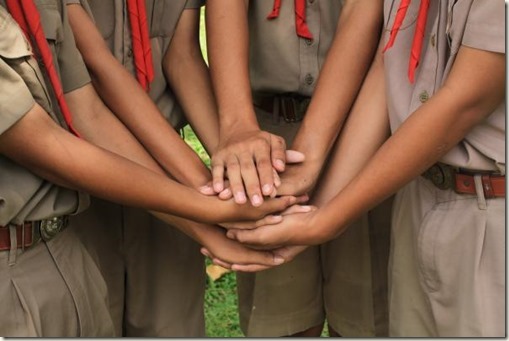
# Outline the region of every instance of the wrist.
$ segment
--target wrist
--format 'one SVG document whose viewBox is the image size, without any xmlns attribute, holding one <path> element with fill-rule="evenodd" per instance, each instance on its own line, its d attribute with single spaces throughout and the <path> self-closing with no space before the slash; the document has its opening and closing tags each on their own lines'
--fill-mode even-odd
<svg viewBox="0 0 509 341">
<path fill-rule="evenodd" d="M 219 122 L 220 120 L 220 137 L 229 135 L 233 133 L 237 134 L 245 131 L 260 130 L 259 124 L 258 124 L 254 110 L 250 109 L 246 110 L 245 107 L 241 109 L 228 112 L 221 112 Z"/>
</svg>

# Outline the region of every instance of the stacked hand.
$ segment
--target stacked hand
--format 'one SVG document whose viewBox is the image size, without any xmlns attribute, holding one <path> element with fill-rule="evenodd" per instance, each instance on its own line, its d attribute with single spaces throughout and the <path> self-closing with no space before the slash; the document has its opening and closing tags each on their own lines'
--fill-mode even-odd
<svg viewBox="0 0 509 341">
<path fill-rule="evenodd" d="M 212 183 L 199 190 L 204 194 L 216 193 L 221 199 L 226 200 L 233 198 L 239 209 L 254 209 L 264 205 L 264 197 L 276 197 L 282 189 L 285 195 L 298 195 L 295 205 L 257 220 L 223 223 L 219 224 L 226 229 L 225 233 L 233 244 L 223 243 L 222 247 L 216 243 L 202 248 L 202 253 L 211 258 L 214 263 L 236 271 L 258 271 L 290 261 L 310 244 L 308 232 L 313 231 L 309 222 L 315 207 L 301 205 L 308 199 L 307 192 L 314 186 L 316 173 L 301 165 L 305 156 L 298 151 L 285 150 L 286 146 L 282 138 L 263 131 L 255 130 L 241 135 L 237 134 L 227 141 L 222 143 L 212 158 Z M 250 197 L 250 204 L 246 201 Z"/>
</svg>

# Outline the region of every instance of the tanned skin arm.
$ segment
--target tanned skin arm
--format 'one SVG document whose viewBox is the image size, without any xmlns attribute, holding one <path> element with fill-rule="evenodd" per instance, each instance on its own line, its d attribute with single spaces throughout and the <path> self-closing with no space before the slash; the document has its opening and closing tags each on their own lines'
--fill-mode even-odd
<svg viewBox="0 0 509 341">
<path fill-rule="evenodd" d="M 272 169 L 282 172 L 285 168 L 285 154 L 286 146 L 284 140 L 280 137 L 260 130 L 253 107 L 248 68 L 248 34 L 247 11 L 248 1 L 210 0 L 207 4 L 207 30 L 208 50 L 213 86 L 218 106 L 220 129 L 219 145 L 212 157 L 212 165 L 213 185 L 216 192 L 221 192 L 224 188 L 224 178 L 227 174 L 236 203 L 245 203 L 248 197 L 253 205 L 260 205 L 264 197 L 271 195 L 275 190 L 276 179 Z"/>
<path fill-rule="evenodd" d="M 383 0 L 349 0 L 344 3 L 337 26 L 335 36 L 320 74 L 307 112 L 290 149 L 298 150 L 306 155 L 306 160 L 301 164 L 288 166 L 286 172 L 281 175 L 282 185 L 278 189 L 278 194 L 297 194 L 310 193 L 313 189 L 328 155 L 356 98 L 366 74 L 372 62 L 380 37 L 383 18 Z"/>
<path fill-rule="evenodd" d="M 489 115 L 505 98 L 505 55 L 462 46 L 449 76 L 442 88 L 431 98 L 411 115 L 389 139 L 380 147 L 352 180 L 326 205 L 314 212 L 295 216 L 287 216 L 281 224 L 252 231 L 229 231 L 229 235 L 241 241 L 266 247 L 285 244 L 318 244 L 331 239 L 343 232 L 347 224 L 398 190 L 410 181 L 421 174 L 464 138 L 468 132 Z M 306 229 L 305 226 L 314 226 L 314 229 Z"/>
<path fill-rule="evenodd" d="M 219 129 L 218 116 L 208 68 L 203 58 L 199 42 L 199 29 L 200 9 L 188 9 L 183 11 L 170 44 L 163 59 L 163 70 L 186 115 L 187 119 L 207 151 L 211 154 L 217 146 L 219 138 Z"/>
<path fill-rule="evenodd" d="M 149 152 L 167 172 L 171 174 L 179 181 L 191 185 L 195 188 L 199 188 L 207 184 L 210 178 L 210 173 L 194 151 L 186 144 L 175 130 L 169 124 L 148 95 L 144 92 L 135 79 L 113 56 L 106 45 L 101 35 L 88 15 L 80 5 L 68 5 L 69 20 L 75 36 L 76 43 L 93 78 L 94 86 L 105 103 L 129 129 Z"/>
</svg>

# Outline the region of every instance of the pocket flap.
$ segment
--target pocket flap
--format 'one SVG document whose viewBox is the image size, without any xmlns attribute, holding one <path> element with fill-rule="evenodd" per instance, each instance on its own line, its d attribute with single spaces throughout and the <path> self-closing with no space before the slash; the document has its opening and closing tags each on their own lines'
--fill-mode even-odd
<svg viewBox="0 0 509 341">
<path fill-rule="evenodd" d="M 15 59 L 30 56 L 32 53 L 30 44 L 25 37 L 24 33 L 11 16 L 7 12 L 4 8 L 0 8 L 0 56 L 9 59 Z"/>
</svg>

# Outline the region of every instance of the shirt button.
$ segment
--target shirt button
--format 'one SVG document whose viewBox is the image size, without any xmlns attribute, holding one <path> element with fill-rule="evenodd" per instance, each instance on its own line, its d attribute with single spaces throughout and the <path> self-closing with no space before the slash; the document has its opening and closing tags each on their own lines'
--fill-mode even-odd
<svg viewBox="0 0 509 341">
<path fill-rule="evenodd" d="M 429 93 L 428 95 L 427 91 L 424 91 L 419 94 L 419 99 L 421 103 L 425 103 L 429 98 Z"/>
<path fill-rule="evenodd" d="M 433 34 L 430 39 L 432 47 L 435 47 L 436 43 L 436 38 L 435 34 Z"/>
<path fill-rule="evenodd" d="M 305 77 L 305 82 L 308 86 L 309 85 L 313 84 L 314 80 L 314 78 L 311 74 L 307 74 Z"/>
<path fill-rule="evenodd" d="M 309 0 L 309 3 L 312 4 L 313 4 L 315 0 Z"/>
<path fill-rule="evenodd" d="M 132 49 L 129 49 L 127 53 L 128 58 L 129 57 L 132 57 L 133 56 L 133 52 Z"/>
<path fill-rule="evenodd" d="M 306 37 L 305 42 L 305 43 L 307 46 L 311 46 L 313 44 L 313 40 L 311 39 L 307 39 Z"/>
</svg>

